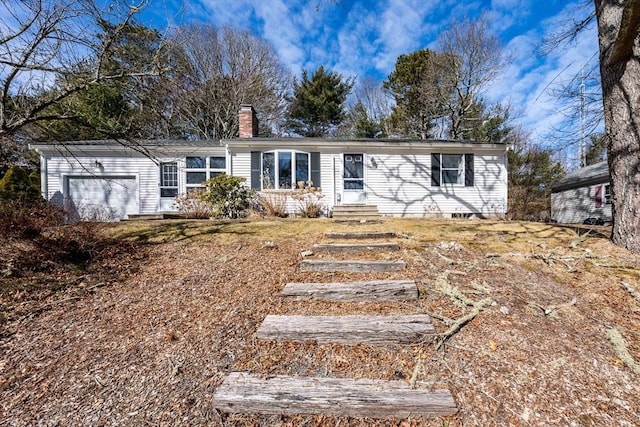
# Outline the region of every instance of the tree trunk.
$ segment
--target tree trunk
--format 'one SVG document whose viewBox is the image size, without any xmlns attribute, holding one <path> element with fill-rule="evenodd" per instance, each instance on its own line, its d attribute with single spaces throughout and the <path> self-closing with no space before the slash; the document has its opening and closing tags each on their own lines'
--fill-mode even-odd
<svg viewBox="0 0 640 427">
<path fill-rule="evenodd" d="M 595 0 L 599 37 L 600 63 L 608 154 L 611 183 L 613 225 L 612 238 L 613 242 L 634 252 L 640 253 L 640 61 L 640 47 L 637 41 L 638 30 L 640 26 L 640 0 L 615 1 L 607 0 Z"/>
</svg>

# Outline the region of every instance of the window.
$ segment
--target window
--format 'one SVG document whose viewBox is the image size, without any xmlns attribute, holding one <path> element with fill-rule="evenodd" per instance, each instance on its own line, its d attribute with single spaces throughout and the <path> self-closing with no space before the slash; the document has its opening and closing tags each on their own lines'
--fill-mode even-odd
<svg viewBox="0 0 640 427">
<path fill-rule="evenodd" d="M 160 193 L 161 197 L 176 197 L 178 193 L 178 170 L 176 161 L 169 163 L 162 163 L 160 169 Z"/>
<path fill-rule="evenodd" d="M 185 160 L 186 187 L 187 192 L 204 187 L 204 182 L 220 174 L 225 172 L 226 166 L 226 160 L 225 156 L 213 156 L 209 157 L 201 156 L 188 156 Z"/>
<path fill-rule="evenodd" d="M 605 204 L 612 204 L 611 195 L 610 185 L 608 184 L 606 184 L 604 188 L 605 188 L 604 192 L 605 192 L 604 196 L 605 200 Z"/>
<path fill-rule="evenodd" d="M 431 156 L 431 186 L 452 185 L 474 186 L 474 154 L 449 154 L 433 153 Z"/>
<path fill-rule="evenodd" d="M 462 180 L 461 179 L 463 175 L 463 158 L 462 154 L 442 154 L 441 161 L 441 172 L 442 176 L 441 181 L 444 184 L 461 184 Z"/>
<path fill-rule="evenodd" d="M 261 171 L 262 189 L 292 189 L 300 186 L 304 186 L 309 181 L 310 171 L 310 157 L 309 153 L 290 151 L 275 151 L 262 153 L 262 166 Z"/>
</svg>

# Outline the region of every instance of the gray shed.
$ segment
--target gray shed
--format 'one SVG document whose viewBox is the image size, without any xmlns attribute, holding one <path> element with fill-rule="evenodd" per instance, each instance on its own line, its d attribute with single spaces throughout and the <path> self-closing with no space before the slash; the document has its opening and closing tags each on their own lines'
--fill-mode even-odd
<svg viewBox="0 0 640 427">
<path fill-rule="evenodd" d="M 555 184 L 552 189 L 551 200 L 551 219 L 560 223 L 582 223 L 588 218 L 602 219 L 607 222 L 612 220 L 609 168 L 606 161 L 579 169 L 569 174 Z"/>
</svg>

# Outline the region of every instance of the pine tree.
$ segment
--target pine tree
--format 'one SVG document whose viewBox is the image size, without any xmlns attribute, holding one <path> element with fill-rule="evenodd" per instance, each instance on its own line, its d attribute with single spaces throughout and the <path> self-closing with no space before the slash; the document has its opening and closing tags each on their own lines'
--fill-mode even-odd
<svg viewBox="0 0 640 427">
<path fill-rule="evenodd" d="M 302 70 L 301 80 L 294 79 L 293 96 L 288 98 L 289 104 L 288 118 L 286 128 L 296 134 L 307 137 L 325 137 L 331 135 L 343 121 L 345 116 L 344 105 L 354 83 L 354 78 L 344 79 L 340 73 L 326 71 L 322 65 L 309 79 L 308 70 Z"/>
</svg>

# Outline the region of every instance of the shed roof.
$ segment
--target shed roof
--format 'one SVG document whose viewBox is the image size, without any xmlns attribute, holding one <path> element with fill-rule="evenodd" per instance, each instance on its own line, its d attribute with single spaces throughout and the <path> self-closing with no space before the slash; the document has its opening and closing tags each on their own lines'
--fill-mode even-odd
<svg viewBox="0 0 640 427">
<path fill-rule="evenodd" d="M 570 173 L 556 183 L 552 188 L 552 192 L 558 192 L 573 188 L 577 188 L 594 184 L 608 182 L 610 178 L 609 173 L 609 167 L 607 162 L 603 161 L 577 170 Z"/>
</svg>

